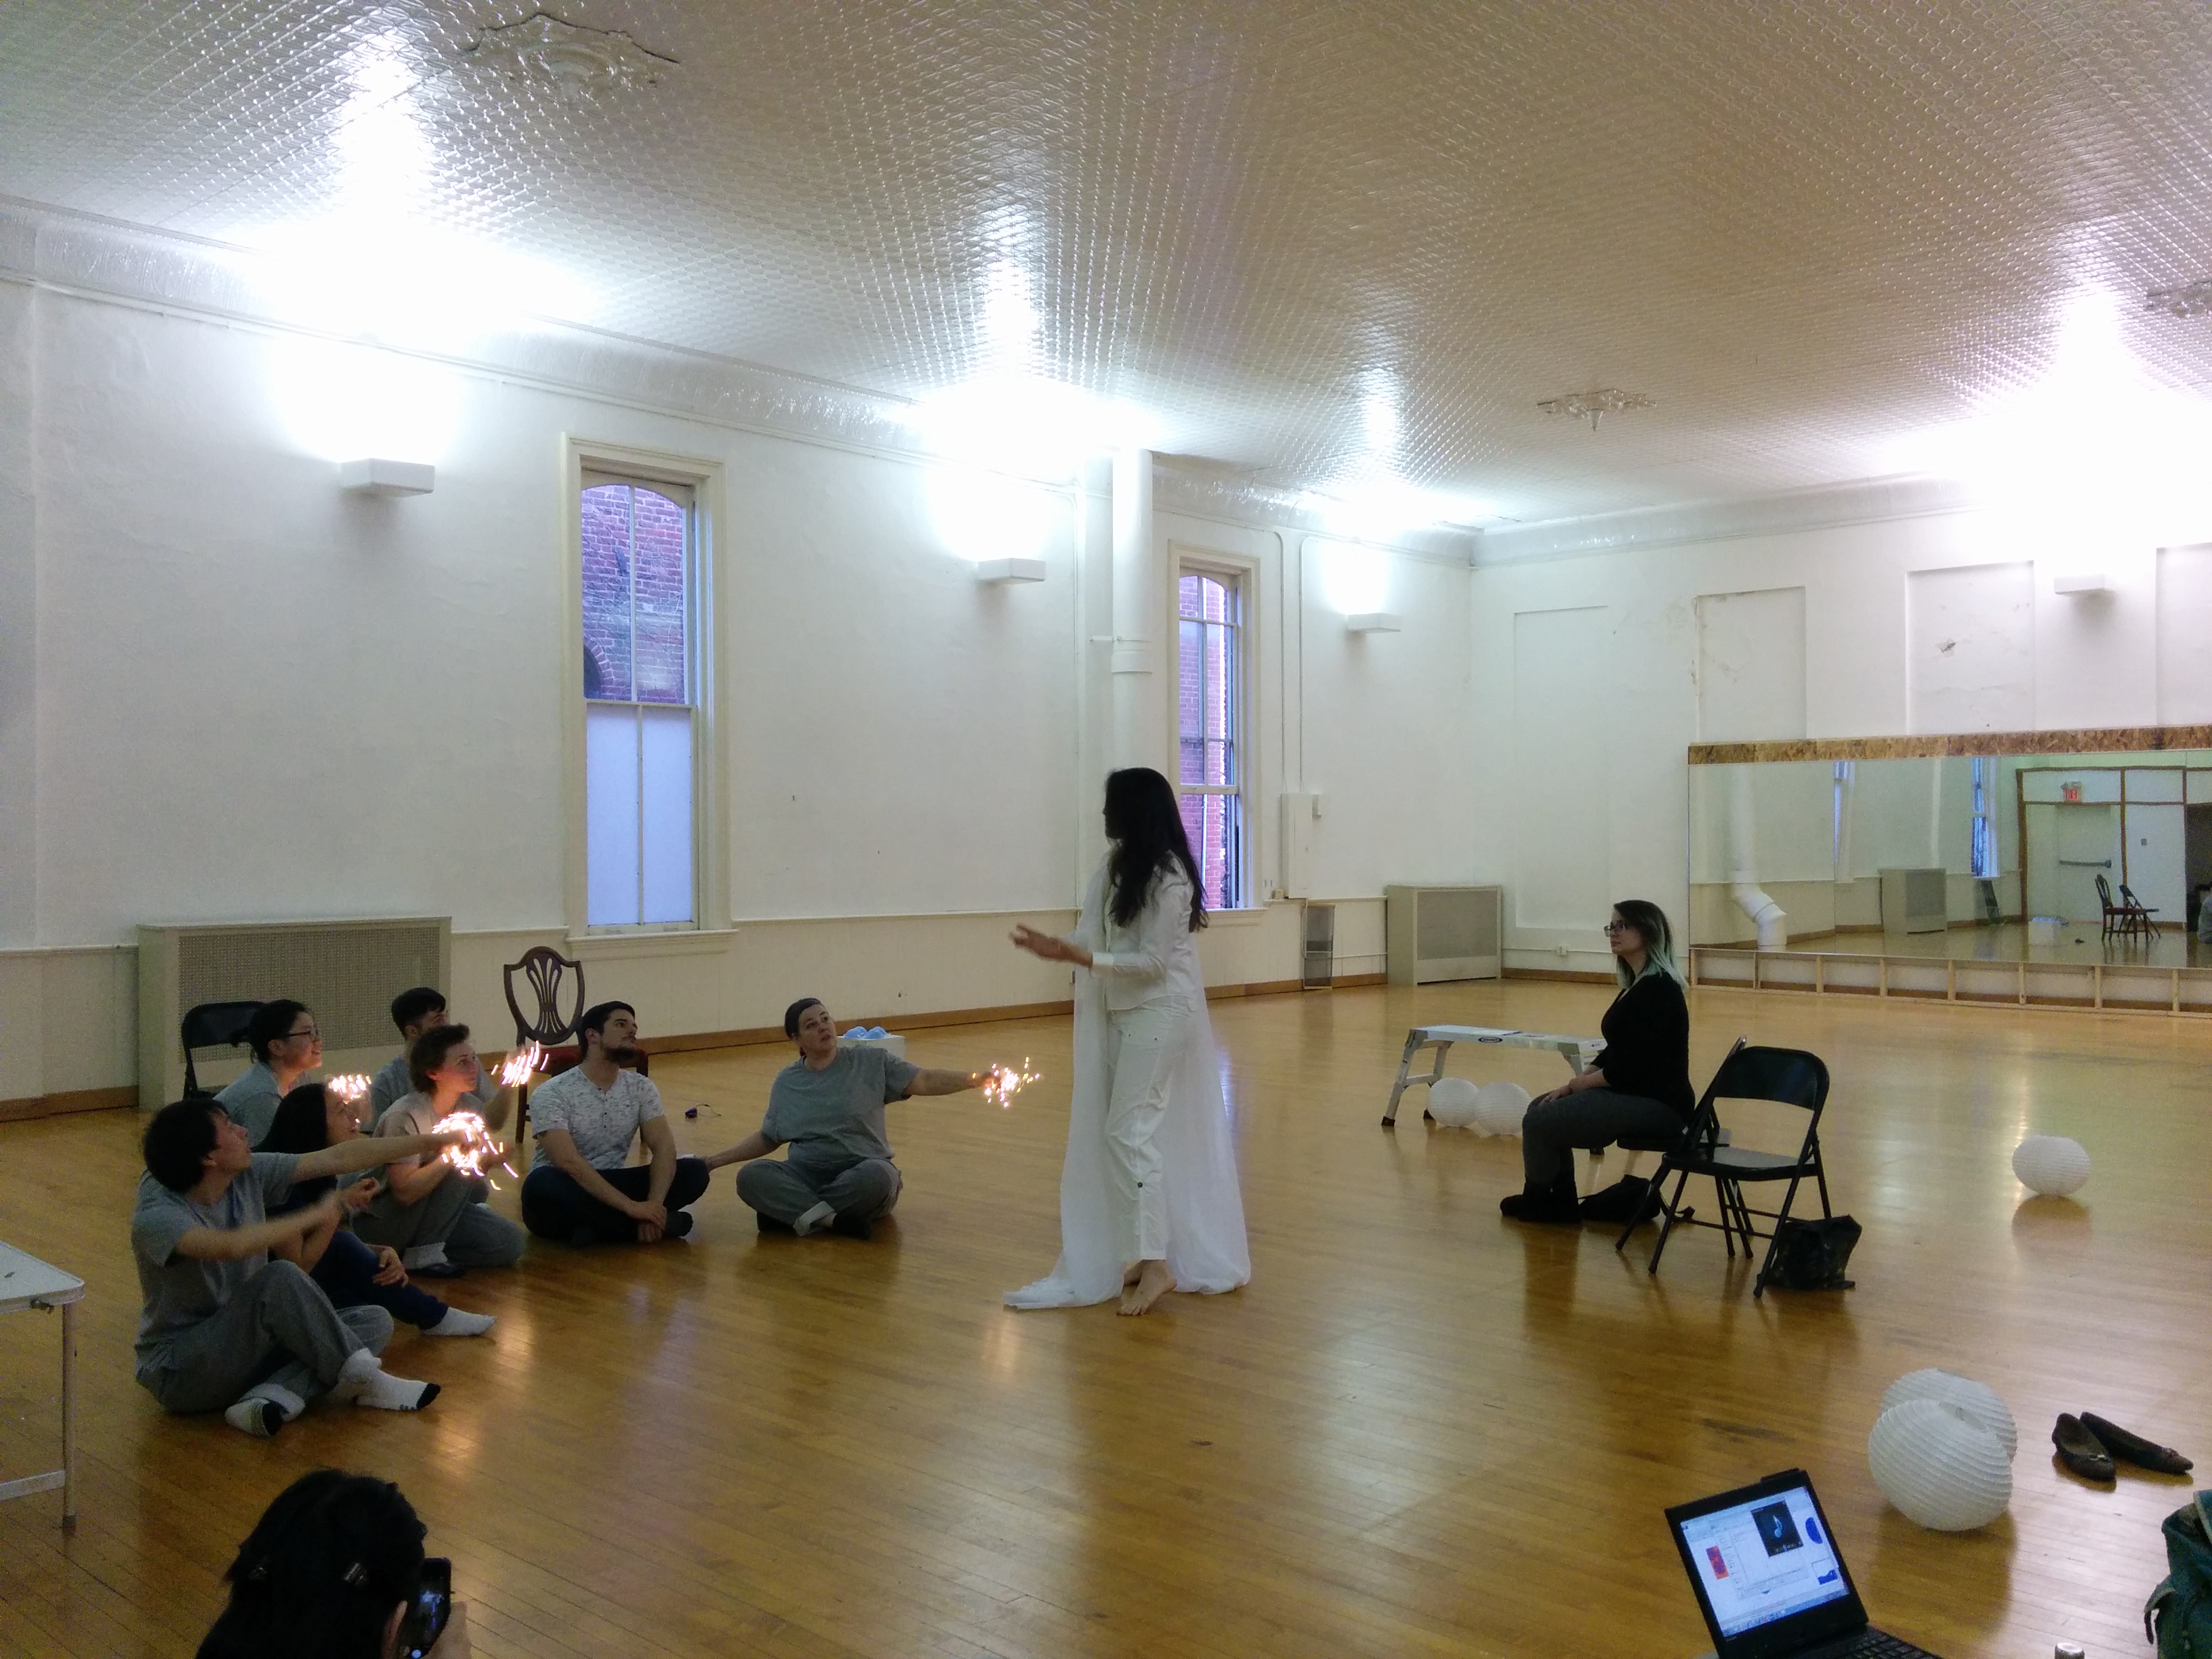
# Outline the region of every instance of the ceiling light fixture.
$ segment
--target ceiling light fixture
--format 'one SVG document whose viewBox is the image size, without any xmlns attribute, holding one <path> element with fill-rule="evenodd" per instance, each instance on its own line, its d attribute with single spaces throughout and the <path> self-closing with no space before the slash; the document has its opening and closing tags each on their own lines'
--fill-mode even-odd
<svg viewBox="0 0 2212 1659">
<path fill-rule="evenodd" d="M 1656 400 L 1646 394 L 1608 387 L 1574 392 L 1538 401 L 1537 407 L 1548 416 L 1569 417 L 1577 421 L 1587 418 L 1595 432 L 1603 415 L 1651 407 Z"/>
<path fill-rule="evenodd" d="M 2203 278 L 2190 283 L 2148 290 L 2146 295 L 2147 308 L 2166 312 L 2175 317 L 2185 319 L 2212 313 L 2212 278 Z"/>
<path fill-rule="evenodd" d="M 678 60 L 641 46 L 628 33 L 573 25 L 542 10 L 517 23 L 487 27 L 462 54 L 462 62 L 516 80 L 535 81 L 554 89 L 566 99 L 594 100 L 607 92 L 631 92 L 658 82 Z"/>
</svg>

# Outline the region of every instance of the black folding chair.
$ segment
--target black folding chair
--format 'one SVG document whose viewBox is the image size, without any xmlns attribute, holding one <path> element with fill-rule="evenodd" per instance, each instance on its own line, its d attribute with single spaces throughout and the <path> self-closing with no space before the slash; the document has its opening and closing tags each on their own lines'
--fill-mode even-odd
<svg viewBox="0 0 2212 1659">
<path fill-rule="evenodd" d="M 1712 1077 L 1690 1126 L 1673 1149 L 1663 1154 L 1652 1183 L 1661 1200 L 1662 1227 L 1647 1267 L 1654 1274 L 1674 1227 L 1679 1224 L 1715 1226 L 1722 1230 L 1731 1260 L 1740 1236 L 1748 1259 L 1761 1237 L 1769 1241 L 1753 1293 L 1760 1297 L 1772 1266 L 1781 1224 L 1790 1218 L 1800 1185 L 1808 1176 L 1816 1183 L 1824 1217 L 1833 1215 L 1817 1134 L 1829 1087 L 1828 1070 L 1817 1056 L 1802 1051 L 1749 1046 L 1740 1041 Z M 1804 1137 L 1796 1154 L 1762 1152 L 1723 1144 L 1716 1103 L 1719 1099 L 1761 1100 L 1802 1109 L 1808 1115 Z M 1687 1180 L 1696 1175 L 1713 1181 L 1721 1215 L 1717 1222 L 1705 1221 L 1680 1204 Z M 1750 1206 L 1743 1191 L 1748 1184 L 1788 1182 L 1779 1209 L 1765 1210 Z M 1625 1247 L 1633 1225 L 1623 1231 L 1615 1249 Z M 1759 1219 L 1775 1224 L 1766 1233 L 1758 1231 Z M 1671 1194 L 1662 1185 L 1670 1175 L 1674 1177 Z"/>
<path fill-rule="evenodd" d="M 247 1024 L 264 1005 L 259 1001 L 226 1001 L 198 1005 L 186 1012 L 180 1023 L 180 1038 L 185 1058 L 185 1097 L 192 1098 L 205 1093 L 198 1085 L 194 1063 L 194 1049 L 220 1047 L 236 1047 L 245 1041 Z"/>
</svg>

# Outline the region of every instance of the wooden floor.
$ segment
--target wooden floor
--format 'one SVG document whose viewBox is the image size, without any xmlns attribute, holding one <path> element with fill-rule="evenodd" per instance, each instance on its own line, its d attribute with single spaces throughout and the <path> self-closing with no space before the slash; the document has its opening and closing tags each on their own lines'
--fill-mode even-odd
<svg viewBox="0 0 2212 1659">
<path fill-rule="evenodd" d="M 388 1364 L 446 1385 L 422 1417 L 320 1409 L 264 1444 L 209 1419 L 165 1419 L 129 1375 L 137 1297 L 125 1239 L 137 1117 L 119 1111 L 0 1127 L 0 1237 L 85 1276 L 82 1524 L 65 1538 L 51 1495 L 0 1506 L 0 1654 L 187 1654 L 220 1604 L 219 1572 L 264 1504 L 303 1470 L 334 1463 L 397 1479 L 424 1516 L 489 1656 L 1686 1655 L 1708 1646 L 1660 1509 L 1796 1463 L 1813 1471 L 1876 1621 L 1954 1658 L 2045 1654 L 2063 1636 L 2101 1656 L 2142 1650 L 2138 1607 L 2164 1568 L 2158 1525 L 2190 1483 L 2129 1474 L 2109 1493 L 2075 1486 L 2051 1467 L 2045 1438 L 2055 1412 L 2087 1407 L 2212 1458 L 2212 1217 L 2205 1027 L 2156 1018 L 1855 1004 L 1711 989 L 1692 996 L 1699 1075 L 1738 1034 L 1822 1053 L 1836 1074 L 1827 1142 L 1840 1204 L 1866 1224 L 1850 1294 L 1753 1298 L 1713 1233 L 1680 1237 L 1656 1282 L 1601 1235 L 1504 1224 L 1495 1200 L 1517 1185 L 1517 1143 L 1377 1121 L 1405 1029 L 1418 1019 L 1593 1031 L 1607 994 L 1595 986 L 1515 983 L 1229 1000 L 1214 1010 L 1239 1122 L 1255 1281 L 1236 1296 L 1173 1298 L 1161 1317 L 1003 1311 L 998 1296 L 1052 1263 L 1069 1033 L 1057 1019 L 921 1033 L 911 1052 L 928 1065 L 1032 1057 L 1048 1079 L 1004 1113 L 969 1097 L 893 1108 L 906 1197 L 878 1243 L 759 1239 L 722 1175 L 690 1242 L 649 1251 L 535 1247 L 517 1271 L 471 1274 L 453 1299 L 501 1316 L 490 1341 L 394 1340 Z M 2022 1430 L 2010 1515 L 1976 1535 L 1925 1534 L 1882 1505 L 1863 1455 L 1876 1400 L 1897 1373 L 1935 1364 L 1983 1378 L 2006 1396 Z M 778 1049 L 669 1056 L 654 1067 L 693 1151 L 753 1127 Z M 0 1318 L 0 1476 L 51 1466 L 57 1322 Z M 2021 1200 L 2007 1159 L 2030 1129 L 2077 1135 L 2098 1160 L 2081 1203 Z M 1550 1082 L 1556 1060 L 1459 1050 L 1460 1070 Z"/>
</svg>

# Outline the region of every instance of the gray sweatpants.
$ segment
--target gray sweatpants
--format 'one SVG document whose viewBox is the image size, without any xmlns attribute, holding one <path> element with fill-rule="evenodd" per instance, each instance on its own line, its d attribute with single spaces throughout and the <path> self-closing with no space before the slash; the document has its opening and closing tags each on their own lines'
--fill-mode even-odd
<svg viewBox="0 0 2212 1659">
<path fill-rule="evenodd" d="M 249 1282 L 246 1292 L 171 1343 L 166 1365 L 139 1371 L 138 1379 L 170 1413 L 188 1413 L 223 1409 L 245 1396 L 272 1398 L 272 1389 L 305 1402 L 332 1387 L 350 1355 L 364 1347 L 380 1355 L 394 1331 L 392 1316 L 375 1305 L 334 1310 L 323 1291 L 297 1266 L 282 1260 L 271 1261 Z"/>
<path fill-rule="evenodd" d="M 753 1210 L 788 1226 L 818 1203 L 826 1202 L 841 1215 L 856 1215 L 871 1221 L 891 1212 L 903 1184 L 901 1174 L 889 1159 L 860 1159 L 841 1168 L 787 1159 L 781 1161 L 761 1159 L 743 1165 L 736 1180 L 739 1198 Z"/>
<path fill-rule="evenodd" d="M 1644 1138 L 1677 1135 L 1686 1127 L 1685 1119 L 1662 1102 L 1595 1087 L 1531 1105 L 1525 1115 L 1522 1132 L 1525 1182 L 1530 1189 L 1548 1188 L 1573 1172 L 1572 1151 L 1607 1146 L 1625 1134 Z"/>
<path fill-rule="evenodd" d="M 404 1251 L 423 1244 L 443 1243 L 447 1261 L 461 1267 L 507 1267 L 518 1261 L 528 1238 L 522 1227 L 490 1210 L 483 1201 L 485 1183 L 452 1170 L 417 1202 L 402 1205 L 389 1189 L 381 1192 L 356 1218 L 353 1230 L 366 1242 Z"/>
</svg>

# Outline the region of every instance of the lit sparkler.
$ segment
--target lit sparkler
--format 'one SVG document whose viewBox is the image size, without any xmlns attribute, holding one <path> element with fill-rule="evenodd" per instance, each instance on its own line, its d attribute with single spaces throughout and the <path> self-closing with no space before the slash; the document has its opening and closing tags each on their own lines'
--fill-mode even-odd
<svg viewBox="0 0 2212 1659">
<path fill-rule="evenodd" d="M 327 1091 L 350 1104 L 356 1103 L 368 1093 L 372 1081 L 367 1075 L 350 1073 L 339 1075 L 328 1079 L 325 1085 Z"/>
<path fill-rule="evenodd" d="M 1020 1068 L 995 1064 L 989 1067 L 981 1091 L 986 1099 L 1003 1109 L 1010 1106 L 1013 1097 L 1030 1083 L 1040 1080 L 1041 1074 L 1029 1071 L 1029 1058 L 1025 1056 Z"/>
<path fill-rule="evenodd" d="M 543 1064 L 544 1050 L 533 1040 L 521 1048 L 510 1054 L 501 1065 L 499 1073 L 499 1082 L 502 1087 L 514 1087 L 526 1083 Z"/>
<path fill-rule="evenodd" d="M 495 1139 L 481 1115 L 466 1110 L 453 1113 L 433 1125 L 433 1133 L 463 1132 L 466 1139 L 442 1149 L 440 1158 L 468 1176 L 489 1179 L 487 1159 L 513 1176 L 518 1174 L 505 1161 L 506 1149 Z"/>
</svg>

